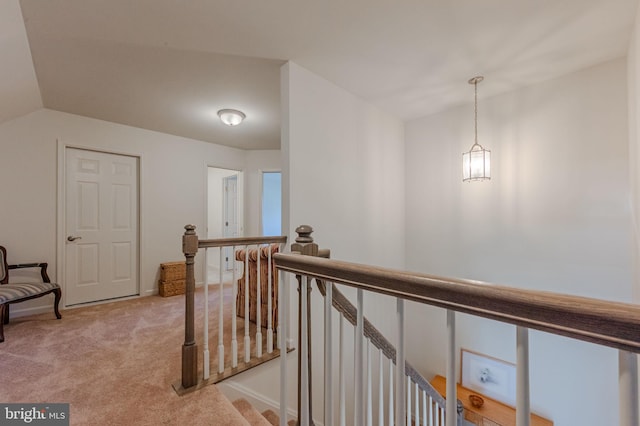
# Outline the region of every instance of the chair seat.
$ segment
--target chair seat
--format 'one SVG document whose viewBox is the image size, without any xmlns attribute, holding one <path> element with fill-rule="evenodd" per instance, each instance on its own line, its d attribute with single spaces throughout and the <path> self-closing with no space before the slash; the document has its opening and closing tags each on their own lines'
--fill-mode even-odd
<svg viewBox="0 0 640 426">
<path fill-rule="evenodd" d="M 24 299 L 43 293 L 49 292 L 60 287 L 58 284 L 54 283 L 38 282 L 32 283 L 15 283 L 5 284 L 0 286 L 0 304 L 13 301 L 15 300 Z"/>
<path fill-rule="evenodd" d="M 32 299 L 41 297 L 51 293 L 54 295 L 54 312 L 57 319 L 61 319 L 61 315 L 59 311 L 59 305 L 62 295 L 61 287 L 58 284 L 52 283 L 47 273 L 47 268 L 48 264 L 44 262 L 9 265 L 7 261 L 7 253 L 5 247 L 0 246 L 0 342 L 4 342 L 4 325 L 9 323 L 10 317 L 10 306 L 14 303 L 18 303 Z M 16 269 L 24 269 L 27 268 L 40 268 L 40 275 L 43 282 L 13 283 L 9 283 L 9 271 Z"/>
</svg>

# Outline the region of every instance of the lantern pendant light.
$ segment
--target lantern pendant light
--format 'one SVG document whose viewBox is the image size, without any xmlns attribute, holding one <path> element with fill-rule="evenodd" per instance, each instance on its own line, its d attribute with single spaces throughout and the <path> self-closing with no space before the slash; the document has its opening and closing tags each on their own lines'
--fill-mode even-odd
<svg viewBox="0 0 640 426">
<path fill-rule="evenodd" d="M 470 79 L 468 83 L 474 85 L 475 97 L 474 111 L 475 133 L 475 140 L 469 152 L 463 153 L 463 182 L 491 180 L 491 151 L 483 148 L 478 142 L 477 130 L 478 126 L 477 109 L 477 84 L 483 81 L 484 76 L 477 76 Z"/>
</svg>

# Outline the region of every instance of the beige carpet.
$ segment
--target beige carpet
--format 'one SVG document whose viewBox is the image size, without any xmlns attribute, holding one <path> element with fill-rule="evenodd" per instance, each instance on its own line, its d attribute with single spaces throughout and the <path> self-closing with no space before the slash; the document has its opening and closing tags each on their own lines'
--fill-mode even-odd
<svg viewBox="0 0 640 426">
<path fill-rule="evenodd" d="M 14 319 L 5 328 L 5 342 L 0 344 L 0 365 L 1 370 L 0 401 L 8 403 L 59 402 L 70 403 L 71 425 L 245 425 L 249 424 L 213 384 L 179 398 L 170 385 L 181 378 L 181 346 L 184 340 L 184 296 L 165 298 L 152 296 L 88 307 L 62 311 L 63 320 L 56 320 L 53 313 Z M 196 292 L 198 346 L 202 349 L 202 289 Z M 214 309 L 211 313 L 210 345 L 211 357 L 215 358 L 217 342 L 217 315 Z M 210 308 L 218 306 L 218 291 L 210 292 Z M 230 288 L 225 293 L 225 299 L 230 305 L 231 295 Z M 242 336 L 243 324 L 238 321 L 238 335 Z M 225 309 L 227 318 L 231 315 L 230 309 Z"/>
</svg>

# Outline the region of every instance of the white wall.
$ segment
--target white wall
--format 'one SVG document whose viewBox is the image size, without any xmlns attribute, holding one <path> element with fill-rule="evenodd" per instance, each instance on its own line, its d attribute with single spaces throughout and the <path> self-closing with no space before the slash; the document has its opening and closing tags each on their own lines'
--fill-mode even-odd
<svg viewBox="0 0 640 426">
<path fill-rule="evenodd" d="M 635 23 L 629 46 L 627 58 L 627 69 L 629 132 L 629 158 L 630 174 L 632 222 L 632 262 L 634 270 L 633 289 L 633 301 L 640 304 L 640 184 L 640 79 L 638 73 L 640 73 L 640 1 L 637 8 Z M 637 379 L 640 380 L 640 372 Z"/>
<path fill-rule="evenodd" d="M 636 303 L 640 302 L 640 187 L 640 91 L 640 80 L 638 76 L 640 72 L 640 4 L 637 10 L 635 24 L 628 51 L 627 64 L 628 104 L 629 128 L 629 155 L 632 217 L 633 221 L 633 238 L 632 251 L 634 270 L 634 299 Z"/>
<path fill-rule="evenodd" d="M 150 294 L 157 291 L 158 269 L 161 262 L 183 259 L 180 240 L 186 224 L 195 224 L 199 235 L 205 238 L 205 212 L 207 163 L 238 170 L 247 170 L 245 151 L 160 133 L 49 110 L 43 109 L 0 125 L 0 180 L 5 183 L 0 188 L 0 198 L 3 202 L 0 225 L 1 244 L 8 248 L 11 263 L 37 260 L 50 262 L 50 276 L 57 277 L 56 267 L 57 139 L 66 144 L 141 156 L 141 251 L 141 294 Z M 196 257 L 196 281 L 202 281 L 202 255 Z M 21 308 L 42 306 L 38 299 L 31 304 L 16 305 L 12 311 L 18 313 Z M 253 165 L 260 165 L 260 160 L 254 158 Z"/>
<path fill-rule="evenodd" d="M 345 260 L 373 263 L 396 267 L 404 265 L 404 250 L 403 127 L 401 122 L 329 82 L 290 62 L 288 66 L 289 84 L 289 120 L 288 139 L 282 139 L 288 150 L 287 170 L 289 179 L 283 185 L 288 186 L 290 211 L 289 226 L 292 236 L 295 228 L 302 223 L 314 226 L 316 237 L 321 246 L 331 248 L 333 257 Z"/>
<path fill-rule="evenodd" d="M 622 301 L 632 300 L 629 207 L 626 63 L 622 58 L 567 76 L 485 100 L 479 85 L 479 142 L 492 151 L 492 181 L 463 183 L 461 177 L 461 154 L 473 144 L 473 104 L 469 104 L 406 124 L 406 249 L 407 269 L 434 274 L 475 279 L 515 286 Z M 617 424 L 617 366 L 617 351 L 532 331 L 531 342 L 532 409 L 552 419 L 557 426 Z M 444 311 L 410 305 L 409 333 L 424 344 L 411 344 L 407 354 L 426 376 L 444 372 L 444 350 L 433 342 L 444 342 Z M 459 315 L 458 345 L 502 359 L 515 362 L 515 328 Z M 437 324 L 439 328 L 425 328 L 425 324 Z M 470 103 L 474 93 L 470 85 Z"/>
</svg>

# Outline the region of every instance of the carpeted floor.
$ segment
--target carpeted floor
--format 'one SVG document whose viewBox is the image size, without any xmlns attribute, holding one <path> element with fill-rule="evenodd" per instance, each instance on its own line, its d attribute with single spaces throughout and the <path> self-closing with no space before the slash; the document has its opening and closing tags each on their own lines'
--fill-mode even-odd
<svg viewBox="0 0 640 426">
<path fill-rule="evenodd" d="M 184 296 L 165 298 L 151 296 L 136 299 L 62 311 L 63 320 L 56 320 L 52 312 L 35 316 L 13 319 L 5 328 L 5 342 L 0 344 L 0 401 L 21 403 L 52 402 L 70 403 L 70 424 L 76 425 L 248 425 L 246 421 L 213 384 L 179 398 L 170 385 L 181 378 L 181 346 L 184 340 Z M 215 357 L 216 347 L 218 292 L 213 290 L 209 296 L 211 311 L 210 345 L 211 357 Z M 196 292 L 197 332 L 198 345 L 202 350 L 202 309 L 203 293 L 201 289 Z M 231 292 L 230 286 L 225 293 L 226 306 L 230 306 Z M 238 336 L 243 336 L 243 324 L 238 321 Z M 226 309 L 225 317 L 231 317 L 230 309 Z"/>
</svg>

